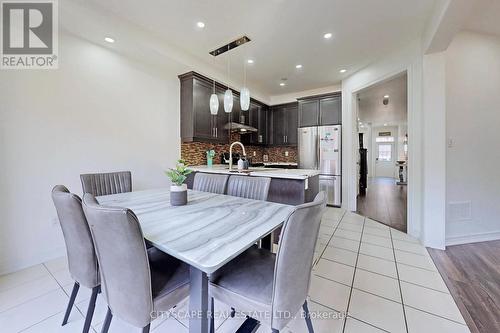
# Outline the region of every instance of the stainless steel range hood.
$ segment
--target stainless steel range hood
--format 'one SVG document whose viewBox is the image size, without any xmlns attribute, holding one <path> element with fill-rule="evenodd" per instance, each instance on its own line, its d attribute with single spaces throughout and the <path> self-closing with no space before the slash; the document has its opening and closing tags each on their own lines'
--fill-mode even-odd
<svg viewBox="0 0 500 333">
<path fill-rule="evenodd" d="M 233 132 L 237 132 L 241 134 L 244 134 L 256 132 L 259 131 L 255 128 L 241 123 L 230 122 L 232 123 L 228 123 L 225 125 L 225 129 L 230 129 L 232 133 Z"/>
</svg>

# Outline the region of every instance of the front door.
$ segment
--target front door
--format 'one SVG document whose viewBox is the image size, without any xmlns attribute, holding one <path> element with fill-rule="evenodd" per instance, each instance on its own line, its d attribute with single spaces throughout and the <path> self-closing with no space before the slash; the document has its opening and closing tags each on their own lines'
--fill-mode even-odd
<svg viewBox="0 0 500 333">
<path fill-rule="evenodd" d="M 375 177 L 389 177 L 394 178 L 395 176 L 394 143 L 376 143 L 375 170 Z"/>
</svg>

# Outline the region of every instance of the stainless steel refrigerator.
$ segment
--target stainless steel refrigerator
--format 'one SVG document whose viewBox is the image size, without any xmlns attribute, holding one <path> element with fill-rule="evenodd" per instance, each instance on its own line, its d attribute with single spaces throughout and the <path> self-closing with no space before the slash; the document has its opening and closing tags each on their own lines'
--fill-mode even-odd
<svg viewBox="0 0 500 333">
<path fill-rule="evenodd" d="M 320 171 L 319 180 L 320 186 L 320 190 L 324 190 L 327 194 L 328 205 L 337 206 L 341 206 L 341 181 L 342 177 L 341 164 L 341 158 L 342 154 L 341 147 L 341 125 L 331 126 L 307 127 L 298 129 L 299 164 L 299 168 L 310 169 L 315 169 Z"/>
</svg>

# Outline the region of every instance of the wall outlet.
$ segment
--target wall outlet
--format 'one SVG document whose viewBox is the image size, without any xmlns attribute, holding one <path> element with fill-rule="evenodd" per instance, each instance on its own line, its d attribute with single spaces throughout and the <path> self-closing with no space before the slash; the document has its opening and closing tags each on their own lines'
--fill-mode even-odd
<svg viewBox="0 0 500 333">
<path fill-rule="evenodd" d="M 285 151 L 284 155 L 285 153 L 285 157 L 288 157 L 289 156 L 289 152 L 287 151 Z"/>
</svg>

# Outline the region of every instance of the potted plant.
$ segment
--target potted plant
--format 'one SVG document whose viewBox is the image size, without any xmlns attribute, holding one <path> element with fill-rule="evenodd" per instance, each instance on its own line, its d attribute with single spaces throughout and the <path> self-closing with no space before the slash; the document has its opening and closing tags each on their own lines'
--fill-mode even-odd
<svg viewBox="0 0 500 333">
<path fill-rule="evenodd" d="M 172 206 L 179 206 L 187 204 L 187 186 L 185 183 L 187 177 L 193 170 L 188 169 L 188 165 L 183 159 L 178 160 L 175 168 L 171 168 L 165 172 L 172 182 L 170 190 L 170 202 Z"/>
</svg>

